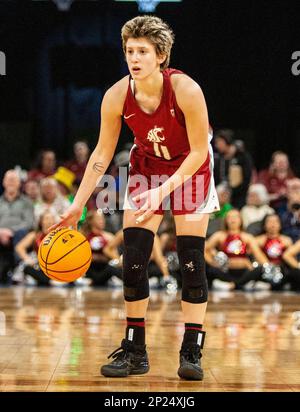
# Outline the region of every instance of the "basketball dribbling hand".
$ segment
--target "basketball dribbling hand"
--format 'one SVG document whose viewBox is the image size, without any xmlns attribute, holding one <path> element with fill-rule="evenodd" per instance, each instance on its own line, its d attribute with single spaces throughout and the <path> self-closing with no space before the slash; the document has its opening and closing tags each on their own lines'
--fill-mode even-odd
<svg viewBox="0 0 300 412">
<path fill-rule="evenodd" d="M 48 230 L 48 232 L 49 232 L 62 227 L 71 227 L 76 230 L 77 230 L 77 224 L 82 214 L 83 209 L 77 206 L 77 205 L 73 203 L 69 207 L 66 211 L 65 213 L 60 216 L 61 220 L 57 223 L 51 226 Z"/>
<path fill-rule="evenodd" d="M 137 203 L 142 203 L 138 210 L 133 213 L 136 218 L 136 223 L 138 224 L 145 221 L 149 219 L 159 207 L 162 201 L 161 195 L 160 188 L 156 188 L 154 189 L 148 190 L 132 198 L 133 201 Z"/>
</svg>

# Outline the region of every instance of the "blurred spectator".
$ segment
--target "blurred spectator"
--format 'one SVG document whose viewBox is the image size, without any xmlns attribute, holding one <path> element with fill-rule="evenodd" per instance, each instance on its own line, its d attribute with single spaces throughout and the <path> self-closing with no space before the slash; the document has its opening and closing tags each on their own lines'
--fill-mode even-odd
<svg viewBox="0 0 300 412">
<path fill-rule="evenodd" d="M 76 177 L 74 173 L 70 170 L 64 167 L 58 167 L 58 168 L 54 175 L 50 177 L 55 179 L 58 185 L 58 188 L 61 195 L 68 198 L 70 194 L 74 192 L 74 187 L 73 185 Z"/>
<path fill-rule="evenodd" d="M 116 264 L 111 266 L 110 262 L 112 259 L 116 259 L 120 256 L 115 248 L 111 248 L 110 253 L 107 253 L 106 247 L 108 243 L 113 241 L 114 235 L 104 230 L 105 228 L 105 218 L 103 213 L 95 211 L 88 212 L 86 220 L 82 227 L 82 231 L 88 240 L 92 250 L 92 262 L 87 272 L 86 277 L 92 279 L 93 286 L 101 286 L 106 285 L 109 280 L 114 276 L 114 280 L 119 279 L 119 284 L 123 284 L 120 280 L 122 277 L 122 270 L 120 266 Z"/>
<path fill-rule="evenodd" d="M 160 225 L 158 230 L 158 234 L 160 238 L 161 246 L 164 255 L 165 253 L 172 251 L 176 251 L 176 230 L 174 218 L 172 212 L 168 210 L 168 211 L 165 212 L 163 219 Z"/>
<path fill-rule="evenodd" d="M 38 286 L 48 286 L 50 283 L 50 279 L 43 273 L 38 264 L 38 260 L 37 256 L 39 247 L 43 239 L 47 234 L 49 227 L 50 227 L 57 222 L 54 215 L 51 212 L 47 211 L 40 216 L 37 230 L 29 232 L 16 246 L 15 250 L 21 259 L 21 261 L 18 267 L 14 272 L 13 281 L 18 283 L 24 279 L 21 279 L 25 276 L 26 283 L 31 284 L 35 284 Z"/>
<path fill-rule="evenodd" d="M 56 157 L 55 152 L 51 150 L 46 149 L 39 152 L 37 162 L 37 168 L 33 169 L 28 172 L 28 180 L 35 180 L 39 181 L 44 178 L 50 176 L 54 174 L 56 169 Z"/>
<path fill-rule="evenodd" d="M 107 229 L 113 233 L 117 233 L 121 229 L 123 220 L 123 212 L 124 196 L 125 194 L 128 176 L 129 158 L 129 150 L 122 150 L 115 155 L 112 163 L 109 169 L 109 174 L 114 177 L 115 181 L 115 186 L 113 189 L 113 193 L 109 193 L 109 188 L 102 189 L 101 198 L 107 200 L 110 198 L 115 200 L 115 204 L 107 204 L 105 214 L 106 212 L 106 225 Z M 100 198 L 98 198 L 97 207 L 101 208 Z"/>
<path fill-rule="evenodd" d="M 246 204 L 241 210 L 241 216 L 243 221 L 244 229 L 248 232 L 248 227 L 254 223 L 260 223 L 264 218 L 268 214 L 273 214 L 274 210 L 269 206 L 269 195 L 266 188 L 263 184 L 252 184 L 249 188 L 247 196 Z M 260 225 L 258 225 L 259 229 L 260 231 Z M 251 231 L 252 234 L 258 234 L 254 233 Z"/>
<path fill-rule="evenodd" d="M 273 289 L 280 290 L 284 284 L 288 283 L 289 279 L 288 273 L 289 269 L 284 263 L 283 256 L 284 252 L 293 244 L 291 238 L 281 234 L 281 222 L 279 216 L 276 214 L 270 214 L 265 216 L 262 222 L 263 234 L 255 238 L 259 246 L 266 256 L 270 264 L 278 268 L 275 270 L 269 271 L 269 278 L 272 283 Z"/>
<path fill-rule="evenodd" d="M 260 265 L 267 263 L 267 258 L 258 246 L 253 236 L 247 233 L 242 230 L 243 224 L 240 213 L 237 209 L 232 209 L 227 214 L 224 220 L 225 229 L 214 233 L 206 242 L 205 253 L 205 257 L 207 264 L 207 274 L 209 285 L 215 288 L 229 290 L 242 288 L 252 279 L 257 279 L 261 272 L 261 266 L 254 269 L 250 259 L 250 254 L 253 255 Z M 265 285 L 260 282 L 255 285 L 256 288 L 270 288 L 268 284 Z"/>
<path fill-rule="evenodd" d="M 229 210 L 234 209 L 230 202 L 231 200 L 231 190 L 226 183 L 220 183 L 216 188 L 220 205 L 220 210 L 211 214 L 210 213 L 210 218 L 207 230 L 207 237 L 209 237 L 215 232 L 222 229 L 223 224 L 223 220 L 226 216 Z"/>
<path fill-rule="evenodd" d="M 292 290 L 300 292 L 300 263 L 299 259 L 300 253 L 300 240 L 298 240 L 295 244 L 290 246 L 283 254 L 283 258 L 292 270 L 290 270 L 289 275 L 289 281 L 291 285 Z"/>
<path fill-rule="evenodd" d="M 118 194 L 119 198 L 119 202 L 122 206 L 124 200 L 122 195 L 125 195 L 125 191 L 127 183 L 128 174 L 129 162 L 130 151 L 126 150 L 121 151 L 115 155 L 114 159 L 114 163 L 118 171 L 118 172 L 115 178 L 116 184 L 116 190 Z M 127 173 L 125 169 L 125 175 L 121 174 L 119 168 L 127 168 Z"/>
<path fill-rule="evenodd" d="M 85 140 L 81 140 L 74 143 L 73 147 L 74 159 L 71 160 L 65 163 L 65 167 L 74 173 L 76 182 L 79 185 L 82 179 L 89 159 L 90 151 L 90 150 L 86 141 Z"/>
<path fill-rule="evenodd" d="M 220 183 L 216 188 L 217 193 L 220 205 L 220 210 L 216 212 L 215 212 L 209 217 L 212 219 L 224 218 L 227 215 L 228 211 L 232 209 L 233 207 L 231 204 L 231 191 L 228 185 L 224 183 Z"/>
<path fill-rule="evenodd" d="M 49 211 L 54 215 L 57 220 L 61 214 L 63 214 L 70 204 L 69 200 L 62 195 L 59 190 L 58 186 L 57 181 L 53 178 L 48 177 L 41 180 L 40 185 L 41 196 L 41 200 L 35 205 L 34 209 L 35 221 L 38 222 L 41 215 L 47 211 Z"/>
<path fill-rule="evenodd" d="M 281 213 L 282 231 L 284 234 L 292 238 L 295 243 L 300 237 L 300 179 L 294 179 L 289 182 L 288 186 L 287 195 L 287 209 L 285 212 Z"/>
<path fill-rule="evenodd" d="M 243 146 L 241 147 L 240 142 L 237 147 L 234 142 L 234 132 L 229 129 L 224 129 L 216 132 L 214 141 L 216 150 L 214 163 L 214 175 L 216 184 L 227 183 L 232 191 L 231 202 L 233 206 L 239 209 L 245 205 L 247 191 L 251 180 L 252 175 L 253 163 L 250 154 L 246 152 Z"/>
<path fill-rule="evenodd" d="M 53 177 L 57 182 L 60 194 L 70 202 L 70 204 L 73 203 L 76 194 L 77 188 L 78 190 L 77 182 L 75 179 L 76 177 L 74 173 L 68 169 L 64 167 L 59 167 Z M 87 207 L 85 206 L 79 221 L 78 222 L 79 229 L 84 222 L 86 218 L 87 212 Z"/>
<path fill-rule="evenodd" d="M 271 162 L 269 168 L 261 171 L 258 175 L 258 182 L 265 185 L 270 195 L 270 206 L 277 211 L 282 205 L 286 201 L 287 191 L 287 181 L 295 176 L 294 175 L 290 167 L 289 159 L 286 153 L 281 151 L 277 151 L 272 154 Z"/>
<path fill-rule="evenodd" d="M 158 231 L 160 242 L 162 252 L 167 262 L 171 280 L 175 279 L 178 287 L 182 287 L 182 278 L 181 273 L 177 251 L 177 243 L 176 230 L 175 223 L 173 215 L 171 211 L 167 211 L 165 214 Z"/>
<path fill-rule="evenodd" d="M 6 272 L 14 266 L 14 247 L 26 234 L 34 225 L 33 205 L 28 197 L 20 193 L 21 182 L 18 173 L 14 170 L 9 170 L 4 174 L 3 183 L 4 190 L 3 194 L 0 198 L 0 279 L 7 280 L 7 274 Z"/>
<path fill-rule="evenodd" d="M 34 206 L 39 200 L 40 202 L 40 188 L 39 183 L 35 180 L 27 180 L 24 185 L 24 192 L 32 202 Z"/>
</svg>

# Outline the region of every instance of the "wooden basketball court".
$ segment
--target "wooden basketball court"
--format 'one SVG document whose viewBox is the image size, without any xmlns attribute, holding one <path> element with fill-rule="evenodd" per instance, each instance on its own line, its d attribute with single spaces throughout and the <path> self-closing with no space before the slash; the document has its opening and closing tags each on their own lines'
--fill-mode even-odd
<svg viewBox="0 0 300 412">
<path fill-rule="evenodd" d="M 168 295 L 164 292 L 152 291 L 147 321 L 147 340 L 151 369 L 147 375 L 125 378 L 108 379 L 99 375 L 99 366 L 107 361 L 107 356 L 120 344 L 125 328 L 125 318 L 121 289 L 109 290 L 59 287 L 40 289 L 32 287 L 0 288 L 0 391 L 25 391 L 56 392 L 67 391 L 108 392 L 139 391 L 146 392 L 269 391 L 300 391 L 300 294 L 260 292 L 253 293 L 211 292 L 205 326 L 207 333 L 203 361 L 205 376 L 204 382 L 181 381 L 177 376 L 178 356 L 183 327 L 179 295 Z"/>
</svg>

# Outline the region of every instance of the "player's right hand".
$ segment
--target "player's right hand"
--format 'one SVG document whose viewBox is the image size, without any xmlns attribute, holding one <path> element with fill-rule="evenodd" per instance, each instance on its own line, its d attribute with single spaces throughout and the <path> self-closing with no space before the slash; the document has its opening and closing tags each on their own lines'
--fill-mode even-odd
<svg viewBox="0 0 300 412">
<path fill-rule="evenodd" d="M 79 207 L 75 204 L 74 203 L 69 206 L 69 207 L 64 214 L 60 216 L 61 220 L 57 223 L 48 228 L 48 232 L 49 232 L 62 227 L 71 227 L 76 230 L 78 221 L 79 221 L 82 214 L 83 208 Z"/>
</svg>

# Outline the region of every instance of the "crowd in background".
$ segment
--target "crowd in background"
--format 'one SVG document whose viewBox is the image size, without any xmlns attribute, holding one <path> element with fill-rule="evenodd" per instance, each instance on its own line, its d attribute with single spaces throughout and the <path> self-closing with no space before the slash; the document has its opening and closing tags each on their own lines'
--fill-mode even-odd
<svg viewBox="0 0 300 412">
<path fill-rule="evenodd" d="M 247 151 L 243 141 L 235 140 L 233 130 L 225 129 L 214 133 L 214 175 L 221 209 L 210 216 L 205 254 L 209 287 L 213 289 L 230 290 L 285 290 L 300 291 L 300 180 L 292 171 L 287 154 L 281 151 L 273 152 L 268 169 L 259 171 L 255 169 L 253 160 Z M 90 154 L 90 150 L 85 140 L 75 142 L 73 160 L 58 164 L 54 150 L 46 149 L 41 151 L 34 167 L 26 172 L 19 167 L 6 171 L 2 184 L 3 190 L 0 199 L 0 284 L 10 285 L 17 284 L 44 286 L 57 286 L 58 282 L 49 279 L 38 266 L 37 250 L 48 230 L 72 202 L 83 176 Z M 71 285 L 122 286 L 122 252 L 123 236 L 122 225 L 123 211 L 119 203 L 108 211 L 98 209 L 97 198 L 99 192 L 106 189 L 98 187 L 89 200 L 79 221 L 79 228 L 89 240 L 93 255 L 92 263 L 85 276 Z M 155 239 L 148 269 L 151 287 L 173 289 L 181 286 L 181 277 L 176 250 L 176 238 L 174 221 L 171 212 L 166 212 Z M 106 173 L 114 177 L 116 194 L 121 185 L 118 169 L 129 165 L 129 149 L 126 145 L 114 158 Z"/>
</svg>

